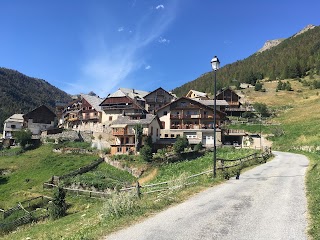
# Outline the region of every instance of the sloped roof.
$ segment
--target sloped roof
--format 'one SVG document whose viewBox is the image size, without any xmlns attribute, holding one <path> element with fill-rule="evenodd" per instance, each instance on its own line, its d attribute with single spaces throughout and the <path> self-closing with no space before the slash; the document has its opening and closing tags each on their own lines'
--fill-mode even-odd
<svg viewBox="0 0 320 240">
<path fill-rule="evenodd" d="M 130 125 L 143 124 L 141 125 L 149 124 L 158 116 L 156 115 L 150 114 L 146 114 L 146 118 L 144 119 L 130 119 L 130 117 L 128 116 L 120 116 L 115 120 L 112 122 L 111 127 L 113 127 L 123 125 Z"/>
<path fill-rule="evenodd" d="M 223 88 L 218 91 L 217 90 L 216 96 L 220 95 L 222 93 L 227 90 L 229 90 L 239 96 L 239 100 L 241 98 L 236 92 L 229 87 L 224 87 L 226 88 Z"/>
<path fill-rule="evenodd" d="M 5 122 L 20 122 L 22 123 L 24 121 L 23 114 L 13 114 L 12 116 L 5 120 Z"/>
<path fill-rule="evenodd" d="M 99 106 L 102 102 L 104 100 L 96 96 L 93 96 L 85 94 L 81 94 L 81 97 L 85 99 L 94 109 L 98 111 L 102 111 L 102 110 L 101 106 Z"/>
<path fill-rule="evenodd" d="M 125 88 L 120 88 L 118 89 L 122 91 L 122 92 L 128 96 L 133 99 L 136 98 L 143 100 L 145 99 L 143 99 L 148 93 L 149 95 L 149 92 L 140 90 Z"/>
<path fill-rule="evenodd" d="M 175 98 L 177 97 L 173 94 L 167 91 L 161 87 L 158 88 L 154 90 L 155 91 L 150 92 L 143 97 L 146 97 L 151 94 L 157 91 L 157 90 L 161 89 L 166 92 L 173 97 Z"/>
<path fill-rule="evenodd" d="M 196 95 L 202 97 L 208 97 L 207 93 L 202 92 L 195 90 L 190 90 L 186 96 L 188 96 L 190 92 L 192 92 Z"/>
<path fill-rule="evenodd" d="M 198 102 L 207 106 L 214 106 L 214 100 L 211 99 L 207 100 L 194 99 L 192 100 L 198 101 Z M 228 102 L 225 100 L 216 100 L 216 105 L 219 106 L 229 106 Z"/>
<path fill-rule="evenodd" d="M 200 102 L 198 101 L 200 100 L 193 99 L 186 97 L 181 97 L 179 98 L 174 101 L 167 104 L 163 106 L 158 109 L 157 109 L 156 113 L 157 112 L 170 105 L 182 99 L 184 99 L 194 103 L 200 103 L 198 104 L 202 105 L 208 109 L 212 109 L 211 110 L 213 109 L 208 105 L 204 104 Z M 222 114 L 225 115 L 227 114 L 219 110 L 217 110 L 217 112 Z M 218 100 L 217 101 L 218 103 Z"/>
<path fill-rule="evenodd" d="M 117 91 L 113 93 L 108 96 L 107 97 L 107 98 L 116 97 L 122 97 L 127 96 L 122 90 L 118 89 Z"/>
</svg>

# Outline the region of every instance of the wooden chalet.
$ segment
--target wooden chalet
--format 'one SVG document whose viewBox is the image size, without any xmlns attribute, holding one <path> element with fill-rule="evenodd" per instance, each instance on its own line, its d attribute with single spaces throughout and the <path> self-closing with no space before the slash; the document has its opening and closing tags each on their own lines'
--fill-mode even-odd
<svg viewBox="0 0 320 240">
<path fill-rule="evenodd" d="M 23 115 L 24 121 L 24 127 L 30 129 L 33 135 L 33 138 L 40 138 L 40 136 L 41 132 L 49 129 L 53 129 L 55 127 L 56 115 L 53 111 L 50 110 L 47 106 L 43 105 Z"/>
<path fill-rule="evenodd" d="M 206 100 L 211 99 L 207 96 L 209 95 L 206 93 L 194 90 L 189 90 L 189 91 L 186 96 L 188 98 L 195 99 Z"/>
<path fill-rule="evenodd" d="M 250 111 L 250 109 L 248 109 L 242 106 L 242 104 L 240 100 L 241 98 L 235 91 L 228 87 L 221 90 L 216 94 L 216 99 L 219 100 L 225 100 L 228 104 L 229 106 L 225 108 L 225 111 L 228 116 L 241 116 L 241 114 L 247 111 Z"/>
<path fill-rule="evenodd" d="M 206 146 L 212 146 L 214 137 L 213 135 L 214 113 L 214 109 L 197 101 L 186 97 L 181 97 L 175 101 L 168 104 L 157 110 L 157 115 L 158 115 L 162 125 L 161 134 L 160 138 L 164 139 L 167 138 L 175 138 L 178 136 L 186 136 L 189 140 L 189 144 L 195 144 L 201 142 Z M 225 113 L 217 110 L 216 121 L 216 127 L 219 128 L 225 119 Z M 217 134 L 217 138 L 221 140 L 221 131 L 218 129 Z"/>
<path fill-rule="evenodd" d="M 102 110 L 106 113 L 105 118 L 102 120 L 104 124 L 110 124 L 120 116 L 123 115 L 130 115 L 134 117 L 138 118 L 141 116 L 146 114 L 146 110 L 144 108 L 145 100 L 140 97 L 142 96 L 135 96 L 135 92 L 132 92 L 132 94 L 127 93 L 120 89 L 114 93 L 110 95 L 105 99 L 104 99 L 100 105 Z M 132 90 L 135 91 L 137 90 Z"/>
<path fill-rule="evenodd" d="M 144 97 L 146 104 L 146 110 L 150 113 L 155 113 L 156 110 L 169 103 L 174 100 L 175 100 L 175 97 L 170 93 L 163 89 L 163 88 L 160 87 L 155 90 L 151 92 L 145 96 Z"/>
</svg>

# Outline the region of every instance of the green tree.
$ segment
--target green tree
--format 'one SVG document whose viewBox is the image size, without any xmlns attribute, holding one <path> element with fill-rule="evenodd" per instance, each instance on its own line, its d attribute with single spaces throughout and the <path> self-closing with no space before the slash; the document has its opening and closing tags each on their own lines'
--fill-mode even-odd
<svg viewBox="0 0 320 240">
<path fill-rule="evenodd" d="M 142 160 L 147 162 L 151 162 L 153 158 L 152 149 L 149 145 L 144 145 L 140 150 L 140 156 Z"/>
<path fill-rule="evenodd" d="M 144 144 L 144 145 L 140 150 L 140 156 L 143 161 L 151 162 L 153 158 L 152 149 L 152 138 L 153 137 L 149 136 L 145 139 Z"/>
<path fill-rule="evenodd" d="M 138 152 L 141 146 L 142 137 L 143 133 L 143 128 L 141 124 L 137 124 L 134 126 L 135 140 L 135 146 L 136 152 Z"/>
<path fill-rule="evenodd" d="M 183 137 L 178 136 L 176 139 L 176 141 L 173 146 L 173 148 L 174 152 L 179 154 L 183 152 L 186 147 L 188 147 L 189 143 L 187 138 L 185 136 Z"/>
<path fill-rule="evenodd" d="M 26 145 L 31 143 L 32 138 L 32 134 L 30 130 L 28 129 L 24 129 L 14 132 L 14 138 L 17 143 L 21 145 L 20 146 L 24 149 L 25 149 Z"/>
<path fill-rule="evenodd" d="M 51 219 L 57 219 L 62 217 L 66 215 L 67 205 L 65 201 L 66 193 L 64 189 L 59 187 L 56 190 L 54 193 L 53 199 L 49 208 L 49 215 Z"/>
<path fill-rule="evenodd" d="M 263 84 L 259 82 L 257 82 L 255 86 L 255 91 L 261 91 L 263 86 Z"/>
<path fill-rule="evenodd" d="M 268 109 L 266 104 L 262 103 L 254 103 L 253 106 L 256 111 L 263 117 L 269 117 L 271 115 Z"/>
</svg>

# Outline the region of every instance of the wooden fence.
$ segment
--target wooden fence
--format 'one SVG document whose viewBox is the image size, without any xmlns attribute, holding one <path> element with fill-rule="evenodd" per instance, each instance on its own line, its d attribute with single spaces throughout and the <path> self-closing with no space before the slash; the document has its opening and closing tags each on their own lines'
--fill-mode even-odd
<svg viewBox="0 0 320 240">
<path fill-rule="evenodd" d="M 67 193 L 71 193 L 76 195 L 78 196 L 82 195 L 83 196 L 88 196 L 91 198 L 98 198 L 96 197 L 103 198 L 111 195 L 111 192 L 92 191 L 90 190 L 78 189 L 63 187 L 61 187 L 57 185 L 49 183 L 43 183 L 43 188 L 55 188 L 59 187 L 65 190 L 66 190 Z"/>
<path fill-rule="evenodd" d="M 135 191 L 139 197 L 144 194 L 148 194 L 165 191 L 177 189 L 190 185 L 196 184 L 198 182 L 194 179 L 203 175 L 207 175 L 213 173 L 212 169 L 189 176 L 185 176 L 184 179 L 176 179 L 176 180 L 157 183 L 144 185 L 140 185 L 137 181 L 135 186 L 120 189 L 119 192 L 128 191 Z M 217 159 L 217 163 L 220 163 L 216 170 L 220 171 L 224 178 L 228 179 L 233 174 L 239 177 L 240 171 L 245 165 L 247 163 L 251 161 L 257 161 L 257 163 L 261 163 L 265 162 L 269 158 L 271 154 L 271 150 L 270 149 L 260 154 L 257 153 L 249 155 L 245 157 L 236 159 Z M 75 194 L 78 196 L 83 195 L 81 196 L 97 197 L 102 198 L 109 197 L 113 192 L 105 192 L 85 190 L 79 189 L 67 188 L 63 187 L 63 189 L 70 193 Z M 60 187 L 57 185 L 48 183 L 44 183 L 43 186 L 45 188 L 51 188 Z M 233 173 L 227 171 L 232 168 L 237 168 Z"/>
<path fill-rule="evenodd" d="M 38 211 L 33 209 L 45 206 L 51 199 L 50 197 L 42 196 L 38 196 L 21 202 L 16 206 L 7 210 L 0 209 L 0 212 L 1 210 L 3 216 L 3 220 L 4 220 L 16 212 L 19 211 L 23 210 L 25 213 L 25 215 L 14 220 L 13 221 L 5 222 L 0 223 L 0 233 L 2 232 L 6 232 L 11 231 L 15 229 L 19 226 L 36 221 L 38 221 L 47 217 L 48 217 L 48 213 L 45 209 L 45 214 L 42 214 L 38 217 L 36 213 Z"/>
<path fill-rule="evenodd" d="M 25 151 L 22 150 L 20 150 L 15 152 L 11 151 L 0 151 L 0 156 L 15 156 L 19 155 Z"/>
<path fill-rule="evenodd" d="M 24 216 L 19 218 L 11 222 L 5 223 L 0 223 L 0 233 L 3 232 L 8 232 L 13 230 L 22 225 L 28 224 L 29 223 L 38 221 L 46 218 L 49 216 L 48 213 L 44 214 L 45 215 L 35 217 L 35 216 L 32 215 L 37 211 L 31 211 L 33 212 L 29 212 Z"/>
<path fill-rule="evenodd" d="M 21 202 L 17 205 L 16 206 L 6 210 L 2 209 L 0 209 L 1 214 L 2 212 L 3 219 L 7 218 L 8 217 L 15 212 L 20 210 L 24 208 L 26 208 L 28 209 L 33 206 L 43 205 L 49 202 L 52 198 L 45 196 L 39 196 Z M 40 204 L 39 202 L 38 200 L 40 200 Z"/>
</svg>

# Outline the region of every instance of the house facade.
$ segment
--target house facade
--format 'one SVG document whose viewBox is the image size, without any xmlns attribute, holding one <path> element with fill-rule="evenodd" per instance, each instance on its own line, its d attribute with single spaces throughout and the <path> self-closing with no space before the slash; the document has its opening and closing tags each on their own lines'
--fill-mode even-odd
<svg viewBox="0 0 320 240">
<path fill-rule="evenodd" d="M 85 94 L 81 94 L 80 97 L 69 104 L 64 108 L 63 115 L 63 126 L 68 129 L 71 129 L 80 131 L 99 132 L 103 132 L 102 119 L 105 114 L 102 110 L 100 104 L 104 100 L 99 97 Z"/>
<path fill-rule="evenodd" d="M 138 94 L 137 90 L 133 90 L 133 92 L 124 92 L 121 88 L 114 93 L 110 95 L 101 102 L 100 106 L 102 110 L 105 114 L 102 118 L 102 123 L 105 125 L 111 125 L 113 121 L 115 121 L 119 116 L 126 115 L 134 116 L 138 117 L 146 114 L 146 110 L 144 109 L 145 101 L 142 97 L 143 96 Z"/>
<path fill-rule="evenodd" d="M 150 113 L 154 114 L 158 109 L 167 104 L 171 102 L 176 99 L 173 95 L 162 88 L 161 87 L 151 92 L 145 96 L 144 97 L 146 103 L 145 105 L 145 109 Z"/>
<path fill-rule="evenodd" d="M 114 121 L 110 127 L 112 128 L 112 134 L 115 138 L 114 143 L 111 144 L 111 154 L 128 154 L 136 151 L 136 145 L 137 137 L 135 132 L 135 128 L 137 124 L 141 125 L 143 129 L 143 136 L 140 144 L 143 144 L 144 140 L 149 136 L 151 137 L 153 144 L 159 139 L 160 135 L 160 122 L 157 116 L 152 114 L 146 114 L 139 119 L 133 118 L 130 116 L 120 116 Z"/>
<path fill-rule="evenodd" d="M 252 111 L 252 108 L 248 107 L 244 107 L 241 102 L 241 98 L 235 91 L 230 88 L 224 88 L 217 93 L 216 98 L 218 100 L 226 100 L 229 105 L 229 106 L 225 108 L 225 111 L 228 116 L 241 116 L 243 112 Z"/>
<path fill-rule="evenodd" d="M 24 121 L 24 127 L 29 129 L 31 132 L 33 136 L 33 138 L 37 139 L 40 138 L 41 132 L 46 130 L 53 129 L 56 125 L 56 114 L 47 107 L 43 105 L 23 115 Z"/>
<path fill-rule="evenodd" d="M 157 114 L 160 120 L 162 126 L 160 138 L 163 139 L 174 139 L 178 136 L 186 136 L 190 144 L 196 144 L 200 142 L 205 146 L 209 147 L 213 146 L 214 140 L 213 126 L 214 124 L 214 109 L 199 102 L 195 100 L 190 99 L 186 97 L 181 97 L 175 101 L 157 110 Z M 216 112 L 217 141 L 217 145 L 221 145 L 221 131 L 219 127 L 223 122 L 225 118 L 225 113 L 218 110 Z"/>
<path fill-rule="evenodd" d="M 15 114 L 13 115 L 4 121 L 3 136 L 4 139 L 12 139 L 15 131 L 18 131 L 22 129 L 23 127 L 24 121 L 23 114 Z"/>
</svg>

